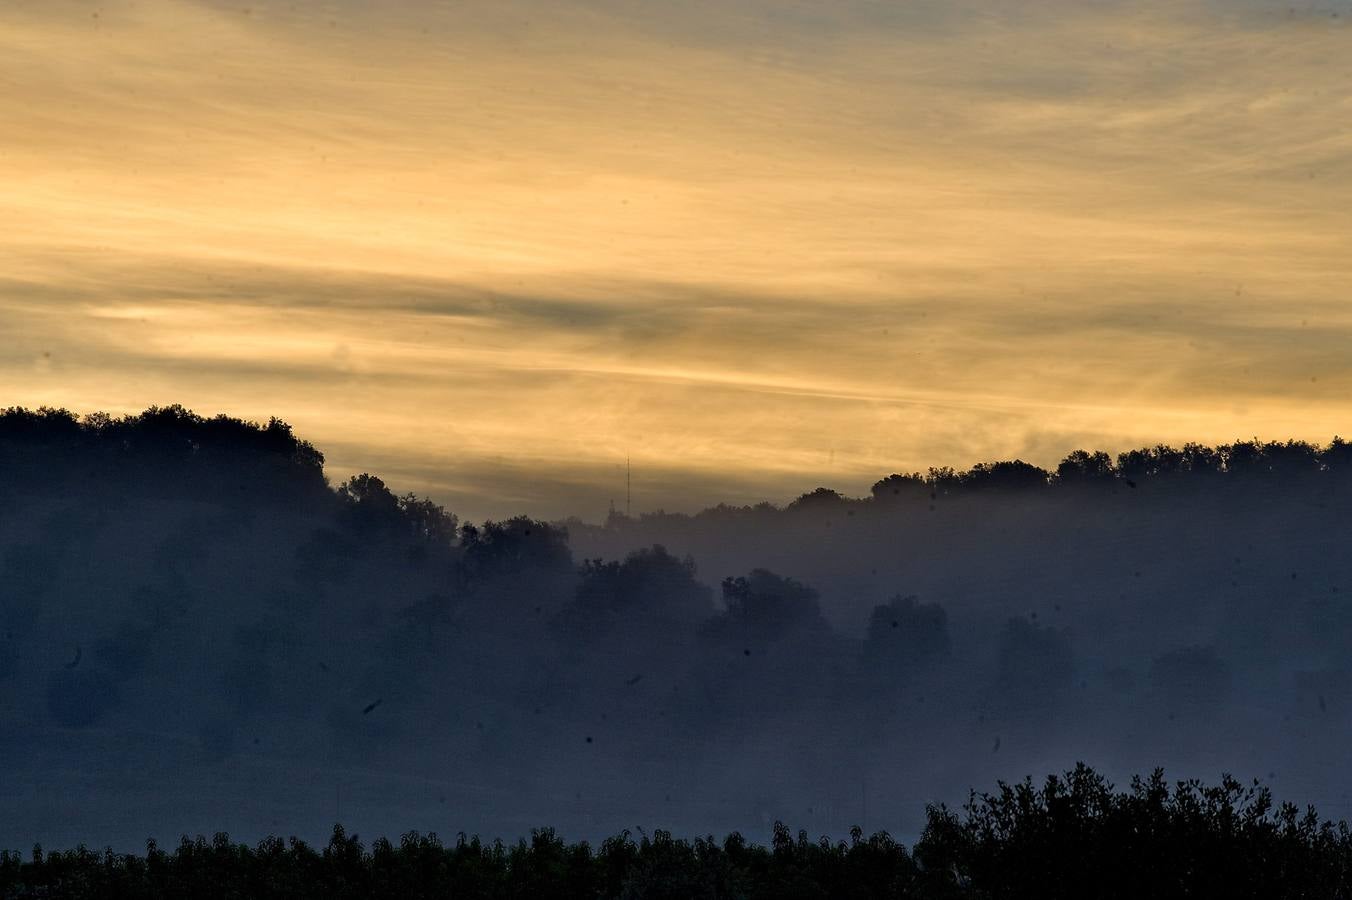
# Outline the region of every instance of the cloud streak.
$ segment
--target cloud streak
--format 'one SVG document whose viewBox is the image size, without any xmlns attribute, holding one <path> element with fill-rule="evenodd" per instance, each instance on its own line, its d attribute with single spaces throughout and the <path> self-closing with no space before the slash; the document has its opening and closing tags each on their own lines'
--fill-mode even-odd
<svg viewBox="0 0 1352 900">
<path fill-rule="evenodd" d="M 1042 464 L 1073 445 L 1290 435 L 1324 440 L 1346 421 L 1349 200 L 1349 36 L 1340 7 L 907 4 L 743 3 L 671 8 L 615 2 L 549 4 L 254 4 L 17 4 L 0 17 L 0 114 L 9 124 L 0 152 L 10 188 L 0 199 L 0 387 L 7 402 L 133 411 L 155 401 L 287 418 L 334 453 L 334 466 L 396 470 L 474 514 L 596 512 L 613 492 L 602 475 L 627 454 L 664 477 L 645 502 L 680 509 L 716 501 L 737 482 L 781 500 L 825 478 L 850 491 L 889 471 L 1026 454 Z M 507 485 L 514 465 L 530 465 L 541 489 Z M 465 473 L 493 474 L 476 500 Z"/>
</svg>

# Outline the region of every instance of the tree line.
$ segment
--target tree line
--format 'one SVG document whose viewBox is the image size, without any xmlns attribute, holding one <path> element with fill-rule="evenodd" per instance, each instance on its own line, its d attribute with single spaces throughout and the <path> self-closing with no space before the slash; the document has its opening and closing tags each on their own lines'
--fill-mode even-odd
<svg viewBox="0 0 1352 900">
<path fill-rule="evenodd" d="M 142 477 L 172 490 L 279 498 L 314 497 L 325 485 L 322 453 L 275 416 L 264 425 L 221 414 L 207 419 L 177 404 L 119 417 L 100 412 L 81 417 L 65 409 L 12 407 L 0 411 L 0 490 L 22 491 L 45 485 L 77 468 L 85 471 L 84 489 L 97 489 L 99 477 Z M 982 493 L 1110 486 L 1135 489 L 1150 481 L 1207 484 L 1226 478 L 1295 478 L 1342 474 L 1352 469 L 1352 445 L 1335 435 L 1326 446 L 1299 440 L 1273 441 L 1241 440 L 1212 447 L 1191 441 L 1179 447 L 1162 444 L 1119 452 L 1074 450 L 1050 470 L 1019 459 L 978 463 L 963 471 L 946 466 L 889 475 L 872 484 L 868 498 L 850 498 L 826 487 L 808 491 L 785 506 L 784 512 L 846 502 L 889 503 Z M 375 476 L 364 474 L 336 489 L 340 498 L 355 502 L 368 501 L 367 512 L 376 513 L 383 502 L 389 515 L 402 506 L 416 519 L 433 511 L 429 502 L 411 496 L 383 497 L 384 483 Z M 238 464 L 248 465 L 249 478 L 233 478 Z M 439 528 L 434 533 L 439 537 L 454 537 L 454 529 Z M 705 513 L 727 512 L 728 507 L 715 506 Z M 778 509 L 765 502 L 754 509 Z"/>
<path fill-rule="evenodd" d="M 924 831 L 912 849 L 882 831 L 867 835 L 855 826 L 848 841 L 811 837 L 776 821 L 768 847 L 747 841 L 740 833 L 681 839 L 664 830 L 623 832 L 596 845 L 569 842 L 547 827 L 511 844 L 460 834 L 448 845 L 435 834 L 407 833 L 396 843 L 380 837 L 368 845 L 336 824 L 325 847 L 271 836 L 250 846 L 225 835 L 184 837 L 171 852 L 149 840 L 144 855 L 89 850 L 0 852 L 0 897 L 201 898 L 543 898 L 653 900 L 840 898 L 914 898 L 918 900 L 1138 898 L 1337 898 L 1352 895 L 1352 834 L 1345 823 L 1321 820 L 1314 809 L 1275 803 L 1268 787 L 1223 776 L 1218 784 L 1166 780 L 1160 769 L 1120 790 L 1084 764 L 1042 782 L 1000 783 L 994 793 L 974 793 L 962 809 L 928 806 Z"/>
</svg>

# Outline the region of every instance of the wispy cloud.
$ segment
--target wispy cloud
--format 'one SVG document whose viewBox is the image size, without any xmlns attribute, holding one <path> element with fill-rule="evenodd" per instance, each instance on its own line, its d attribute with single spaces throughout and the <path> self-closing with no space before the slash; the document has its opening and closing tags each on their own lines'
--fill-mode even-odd
<svg viewBox="0 0 1352 900">
<path fill-rule="evenodd" d="M 855 491 L 886 471 L 1021 455 L 1043 462 L 1072 444 L 1294 435 L 1324 439 L 1346 421 L 1349 261 L 1352 53 L 1345 9 L 1248 4 L 1122 4 L 630 3 L 151 3 L 15 3 L 0 15 L 0 167 L 0 386 L 5 402 L 130 410 L 159 401 L 287 418 L 337 452 L 337 467 L 399 470 L 482 514 L 510 495 L 552 514 L 567 512 L 625 454 L 685 485 L 645 499 L 669 507 L 711 503 L 738 480 L 781 499 L 825 479 Z M 529 464 L 540 489 L 510 487 L 511 466 Z M 476 501 L 465 472 L 493 473 Z"/>
</svg>

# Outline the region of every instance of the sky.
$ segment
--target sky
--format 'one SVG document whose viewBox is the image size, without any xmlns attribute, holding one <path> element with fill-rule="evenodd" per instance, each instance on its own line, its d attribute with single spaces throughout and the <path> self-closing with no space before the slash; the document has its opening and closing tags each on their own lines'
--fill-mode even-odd
<svg viewBox="0 0 1352 900">
<path fill-rule="evenodd" d="M 0 404 L 122 413 L 170 403 L 257 419 L 279 416 L 327 452 L 332 479 L 369 470 L 473 519 L 518 514 L 596 519 L 625 502 L 625 459 L 632 461 L 634 512 L 790 499 L 821 484 L 857 496 L 886 473 L 1017 457 L 1049 467 L 1072 449 L 1352 434 L 1352 2 L 883 2 L 879 0 L 446 0 L 243 2 L 6 0 L 0 14 Z"/>
</svg>

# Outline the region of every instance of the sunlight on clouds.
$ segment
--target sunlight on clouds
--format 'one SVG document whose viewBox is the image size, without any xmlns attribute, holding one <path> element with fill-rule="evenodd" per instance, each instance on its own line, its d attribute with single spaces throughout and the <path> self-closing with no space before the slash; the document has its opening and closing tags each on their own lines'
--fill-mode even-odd
<svg viewBox="0 0 1352 900">
<path fill-rule="evenodd" d="M 824 480 L 854 493 L 889 471 L 1022 455 L 1048 465 L 1073 446 L 1262 436 L 1328 439 L 1348 416 L 1349 258 L 1352 34 L 1331 16 L 1266 6 L 1003 4 L 740 3 L 672 8 L 596 0 L 590 3 L 226 4 L 18 2 L 0 15 L 0 161 L 7 189 L 0 196 L 0 386 L 6 402 L 126 411 L 166 402 L 288 420 L 331 452 L 335 476 L 360 467 L 394 472 L 476 514 L 597 512 L 604 509 L 610 465 L 629 454 L 656 478 L 648 506 L 789 497 Z"/>
</svg>

